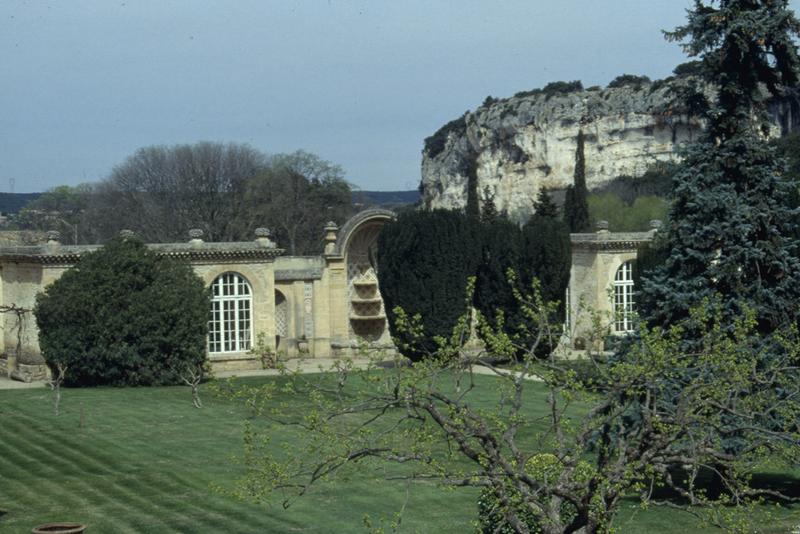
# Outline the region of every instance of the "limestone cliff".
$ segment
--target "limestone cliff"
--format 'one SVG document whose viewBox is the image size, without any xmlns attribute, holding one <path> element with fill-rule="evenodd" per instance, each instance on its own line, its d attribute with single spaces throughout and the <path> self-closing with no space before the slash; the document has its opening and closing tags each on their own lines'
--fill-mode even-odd
<svg viewBox="0 0 800 534">
<path fill-rule="evenodd" d="M 449 123 L 426 140 L 422 163 L 422 203 L 425 208 L 460 208 L 466 204 L 468 174 L 473 161 L 476 167 L 477 189 L 480 195 L 488 188 L 498 209 L 507 211 L 512 217 L 522 218 L 532 213 L 532 202 L 540 188 L 563 189 L 572 183 L 578 129 L 584 130 L 587 184 L 591 190 L 621 175 L 640 176 L 652 163 L 677 159 L 675 148 L 697 136 L 702 126 L 691 112 L 690 96 L 694 83 L 691 78 L 678 77 L 665 81 L 650 82 L 645 80 L 617 87 L 581 89 L 579 84 L 560 83 L 560 87 L 519 93 L 513 97 L 499 100 L 488 99 L 482 106 Z M 794 118 L 777 109 L 775 119 L 785 125 Z"/>
</svg>

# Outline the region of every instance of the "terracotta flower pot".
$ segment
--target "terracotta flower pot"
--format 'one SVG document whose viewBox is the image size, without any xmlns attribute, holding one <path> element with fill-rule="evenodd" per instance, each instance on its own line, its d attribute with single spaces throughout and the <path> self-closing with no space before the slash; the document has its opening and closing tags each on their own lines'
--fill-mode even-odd
<svg viewBox="0 0 800 534">
<path fill-rule="evenodd" d="M 82 533 L 86 530 L 87 526 L 83 524 L 70 522 L 57 522 L 55 523 L 49 523 L 36 526 L 32 530 L 32 534 L 78 534 Z"/>
</svg>

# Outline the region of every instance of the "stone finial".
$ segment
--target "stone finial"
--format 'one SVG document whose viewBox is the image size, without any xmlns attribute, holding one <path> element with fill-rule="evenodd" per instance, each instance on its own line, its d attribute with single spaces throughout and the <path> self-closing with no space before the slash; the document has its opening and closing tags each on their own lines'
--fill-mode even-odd
<svg viewBox="0 0 800 534">
<path fill-rule="evenodd" d="M 265 227 L 257 227 L 254 232 L 256 237 L 255 242 L 261 246 L 268 248 L 275 248 L 275 242 L 271 241 L 270 237 L 272 233 L 270 229 Z"/>
<path fill-rule="evenodd" d="M 135 237 L 136 236 L 135 232 L 129 229 L 124 229 L 119 232 L 119 236 L 124 240 L 131 239 Z"/>
<path fill-rule="evenodd" d="M 661 220 L 657 219 L 656 219 L 649 221 L 649 228 L 653 231 L 657 231 L 661 228 L 663 224 Z"/>
<path fill-rule="evenodd" d="M 51 230 L 46 233 L 47 241 L 47 245 L 60 245 L 60 232 L 56 230 Z"/>
<path fill-rule="evenodd" d="M 330 221 L 324 226 L 325 236 L 325 243 L 324 254 L 329 255 L 335 253 L 335 249 L 337 238 L 337 233 L 339 229 L 335 222 Z"/>
<path fill-rule="evenodd" d="M 597 231 L 598 233 L 603 232 L 608 232 L 609 230 L 609 222 L 605 220 L 598 220 L 596 224 Z"/>
<path fill-rule="evenodd" d="M 203 241 L 202 237 L 204 233 L 202 229 L 198 228 L 192 228 L 187 232 L 190 238 L 189 243 L 192 245 L 197 246 L 202 245 Z"/>
</svg>

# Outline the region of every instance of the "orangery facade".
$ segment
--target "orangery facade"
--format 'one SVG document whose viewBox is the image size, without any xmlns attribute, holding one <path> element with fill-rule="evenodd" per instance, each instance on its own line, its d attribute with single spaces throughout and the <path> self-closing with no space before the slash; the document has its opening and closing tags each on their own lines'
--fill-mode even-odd
<svg viewBox="0 0 800 534">
<path fill-rule="evenodd" d="M 264 229 L 257 229 L 253 240 L 248 242 L 216 243 L 204 242 L 200 230 L 191 230 L 188 242 L 148 245 L 155 253 L 186 259 L 211 291 L 212 299 L 209 316 L 208 357 L 214 370 L 259 369 L 261 361 L 254 350 L 257 346 L 287 357 L 335 357 L 353 354 L 365 341 L 372 350 L 392 349 L 376 271 L 376 242 L 381 227 L 395 215 L 390 210 L 372 209 L 357 214 L 340 228 L 330 222 L 325 229 L 325 250 L 320 256 L 286 256 Z M 47 371 L 39 351 L 38 334 L 32 311 L 37 294 L 79 261 L 81 255 L 98 247 L 62 245 L 54 232 L 45 244 L 0 246 L 0 304 L 4 313 L 0 314 L 0 374 L 26 381 L 45 378 Z"/>
<path fill-rule="evenodd" d="M 266 229 L 258 229 L 251 242 L 205 243 L 199 230 L 190 230 L 188 242 L 147 245 L 157 253 L 187 260 L 209 288 L 212 296 L 209 314 L 208 357 L 214 370 L 238 370 L 259 368 L 262 364 L 255 349 L 266 349 L 284 357 L 336 357 L 352 355 L 362 347 L 385 351 L 393 350 L 380 288 L 376 260 L 377 239 L 383 225 L 394 217 L 393 211 L 372 208 L 355 215 L 340 228 L 331 222 L 324 228 L 325 246 L 321 256 L 285 256 Z M 97 246 L 72 246 L 60 244 L 57 234 L 51 233 L 44 244 L 0 246 L 0 374 L 25 381 L 45 378 L 47 371 L 39 351 L 38 334 L 32 312 L 36 295 Z M 637 246 L 652 238 L 653 232 L 619 234 L 602 228 L 596 233 L 571 235 L 573 250 L 570 284 L 567 294 L 568 310 L 566 344 L 573 349 L 585 348 L 590 321 L 584 310 L 590 309 L 610 314 L 612 332 L 623 333 L 632 328 L 636 295 L 632 275 Z"/>
</svg>

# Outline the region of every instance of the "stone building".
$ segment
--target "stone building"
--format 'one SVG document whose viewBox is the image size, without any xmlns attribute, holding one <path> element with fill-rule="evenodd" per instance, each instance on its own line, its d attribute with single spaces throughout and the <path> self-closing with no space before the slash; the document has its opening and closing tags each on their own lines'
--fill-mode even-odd
<svg viewBox="0 0 800 534">
<path fill-rule="evenodd" d="M 566 297 L 567 303 L 567 342 L 572 349 L 596 348 L 603 350 L 603 339 L 594 339 L 593 319 L 598 318 L 610 335 L 623 335 L 633 330 L 635 318 L 636 291 L 633 275 L 638 247 L 652 240 L 661 222 L 651 221 L 651 231 L 615 233 L 609 232 L 607 221 L 599 221 L 597 232 L 571 234 L 572 256 L 570 279 Z"/>
<path fill-rule="evenodd" d="M 334 357 L 352 355 L 365 343 L 374 350 L 393 351 L 376 269 L 377 238 L 383 225 L 394 217 L 394 212 L 371 208 L 356 215 L 340 228 L 331 222 L 325 228 L 325 248 L 320 256 L 284 256 L 265 229 L 257 229 L 253 242 L 205 243 L 200 230 L 191 230 L 188 243 L 148 244 L 156 253 L 187 260 L 212 291 L 212 303 L 209 318 L 208 356 L 214 370 L 238 370 L 259 368 L 262 364 L 253 350 L 258 344 L 286 357 Z M 635 300 L 632 273 L 638 245 L 652 239 L 654 232 L 610 233 L 606 223 L 595 233 L 570 235 L 573 249 L 570 282 L 566 298 L 568 305 L 566 342 L 573 349 L 587 348 L 587 343 L 602 348 L 602 340 L 590 340 L 591 322 L 588 309 L 608 318 L 611 334 L 622 334 L 632 329 Z M 32 312 L 36 295 L 80 260 L 80 256 L 99 247 L 61 245 L 55 232 L 44 245 L 0 245 L 0 374 L 26 380 L 44 378 L 47 372 L 40 354 L 37 330 Z"/>
<path fill-rule="evenodd" d="M 269 238 L 268 230 L 258 229 L 252 242 L 204 243 L 201 230 L 192 230 L 187 243 L 153 244 L 147 245 L 157 253 L 187 260 L 212 291 L 212 307 L 209 320 L 208 353 L 213 369 L 257 369 L 261 363 L 252 350 L 258 343 L 289 357 L 304 355 L 311 357 L 350 355 L 365 339 L 371 348 L 391 349 L 391 345 L 383 303 L 377 286 L 376 241 L 381 227 L 395 215 L 388 210 L 372 209 L 357 214 L 340 229 L 331 222 L 325 229 L 325 248 L 322 255 L 306 257 L 285 256 Z M 79 261 L 81 255 L 99 247 L 61 245 L 55 232 L 44 245 L 0 246 L 0 304 L 4 312 L 0 317 L 0 374 L 27 380 L 43 378 L 46 372 L 39 350 L 38 333 L 32 313 L 36 295 Z"/>
</svg>

